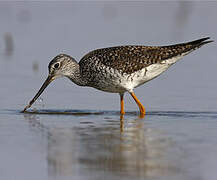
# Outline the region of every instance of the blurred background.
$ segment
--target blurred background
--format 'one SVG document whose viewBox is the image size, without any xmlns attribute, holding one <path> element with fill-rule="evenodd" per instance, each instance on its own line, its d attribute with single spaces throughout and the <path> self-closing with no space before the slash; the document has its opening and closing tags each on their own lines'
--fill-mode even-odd
<svg viewBox="0 0 217 180">
<path fill-rule="evenodd" d="M 112 179 L 124 180 L 139 179 L 181 180 L 185 179 L 194 180 L 216 180 L 217 152 L 216 129 L 217 109 L 217 52 L 216 48 L 217 32 L 217 1 L 180 1 L 120 2 L 29 2 L 12 2 L 0 1 L 0 178 L 5 180 L 18 179 L 22 180 L 73 179 L 83 180 Z M 70 55 L 78 61 L 88 52 L 98 48 L 122 45 L 168 45 L 195 40 L 208 36 L 216 42 L 208 44 L 186 56 L 157 78 L 141 86 L 134 91 L 146 108 L 148 115 L 143 119 L 138 119 L 135 113 L 137 106 L 130 96 L 126 94 L 125 100 L 126 111 L 135 112 L 125 115 L 124 124 L 120 129 L 119 108 L 119 95 L 102 92 L 89 87 L 83 88 L 77 86 L 65 78 L 59 79 L 50 84 L 32 108 L 41 110 L 82 112 L 80 115 L 58 115 L 26 114 L 19 113 L 36 93 L 48 75 L 48 64 L 58 53 L 65 53 Z M 99 112 L 100 114 L 82 115 L 83 112 Z"/>
<path fill-rule="evenodd" d="M 0 2 L 0 20 L 1 24 L 0 35 L 0 66 L 1 86 L 0 105 L 2 108 L 17 109 L 22 109 L 25 104 L 30 100 L 39 88 L 46 77 L 48 72 L 47 65 L 53 57 L 60 53 L 67 53 L 73 57 L 78 61 L 87 53 L 92 50 L 99 48 L 121 45 L 168 45 L 198 39 L 203 37 L 210 36 L 212 40 L 216 39 L 217 26 L 215 20 L 217 13 L 217 2 L 191 2 L 185 1 L 169 2 L 164 2 Z M 217 54 L 215 42 L 207 45 L 185 57 L 166 72 L 156 79 L 136 89 L 136 94 L 148 110 L 160 110 L 207 111 L 216 110 L 217 106 L 216 80 L 217 74 Z M 106 93 L 90 88 L 81 88 L 73 84 L 67 79 L 58 79 L 48 87 L 46 91 L 41 96 L 44 100 L 46 107 L 53 108 L 70 109 L 119 110 L 119 95 Z M 138 110 L 133 101 L 127 94 L 126 106 L 128 110 Z"/>
</svg>

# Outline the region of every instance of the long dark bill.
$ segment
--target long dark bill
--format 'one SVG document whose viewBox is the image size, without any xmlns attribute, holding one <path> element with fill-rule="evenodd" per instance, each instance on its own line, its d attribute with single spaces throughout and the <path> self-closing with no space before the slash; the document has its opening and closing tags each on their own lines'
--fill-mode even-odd
<svg viewBox="0 0 217 180">
<path fill-rule="evenodd" d="M 37 99 L 42 93 L 45 89 L 54 79 L 54 77 L 50 75 L 49 75 L 41 87 L 37 93 L 34 97 L 24 109 L 22 112 L 24 113 L 27 109 L 31 107 L 31 106 Z"/>
</svg>

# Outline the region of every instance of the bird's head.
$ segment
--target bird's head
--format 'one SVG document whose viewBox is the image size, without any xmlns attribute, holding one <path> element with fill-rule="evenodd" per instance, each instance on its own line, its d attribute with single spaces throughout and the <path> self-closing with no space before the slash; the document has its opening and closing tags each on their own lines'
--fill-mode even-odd
<svg viewBox="0 0 217 180">
<path fill-rule="evenodd" d="M 64 54 L 60 54 L 51 60 L 51 61 L 48 66 L 49 73 L 47 78 L 37 93 L 27 106 L 24 108 L 23 112 L 25 112 L 27 108 L 29 108 L 37 99 L 42 93 L 49 84 L 54 80 L 61 77 L 67 77 L 72 76 L 75 72 L 76 69 L 78 69 L 78 64 L 73 58 L 68 55 Z"/>
<path fill-rule="evenodd" d="M 51 61 L 48 66 L 49 73 L 49 77 L 50 76 L 54 79 L 61 77 L 66 76 L 66 77 L 71 75 L 76 67 L 77 66 L 77 62 L 71 56 L 64 54 L 60 54 L 51 60 Z"/>
</svg>

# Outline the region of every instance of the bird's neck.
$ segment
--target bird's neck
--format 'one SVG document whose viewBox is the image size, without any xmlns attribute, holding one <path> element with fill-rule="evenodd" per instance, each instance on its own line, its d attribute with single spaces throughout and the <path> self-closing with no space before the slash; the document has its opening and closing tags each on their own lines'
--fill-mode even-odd
<svg viewBox="0 0 217 180">
<path fill-rule="evenodd" d="M 86 86 L 87 84 L 86 80 L 82 77 L 82 75 L 80 71 L 80 67 L 78 63 L 76 63 L 75 65 L 74 63 L 72 70 L 73 68 L 73 72 L 71 73 L 67 76 L 71 81 L 80 86 Z"/>
</svg>

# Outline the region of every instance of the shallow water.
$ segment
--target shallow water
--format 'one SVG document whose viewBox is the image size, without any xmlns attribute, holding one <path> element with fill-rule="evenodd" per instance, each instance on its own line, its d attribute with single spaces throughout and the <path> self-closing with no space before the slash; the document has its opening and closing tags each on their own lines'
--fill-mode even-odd
<svg viewBox="0 0 217 180">
<path fill-rule="evenodd" d="M 17 174 L 21 174 L 24 179 L 32 178 L 30 179 L 70 179 L 71 177 L 81 179 L 130 179 L 134 178 L 139 179 L 179 179 L 214 179 L 216 172 L 217 159 L 216 155 L 217 147 L 216 134 L 217 116 L 217 112 L 161 112 L 157 111 L 149 112 L 143 120 L 135 116 L 136 112 L 128 113 L 124 120 L 123 128 L 121 129 L 117 112 L 93 112 L 79 111 L 79 116 L 77 111 L 66 111 L 72 115 L 65 115 L 57 111 L 53 115 L 33 113 L 21 113 L 18 111 L 5 110 L 0 112 L 1 116 L 1 129 L 0 133 L 1 151 L 1 172 L 1 176 L 10 179 L 16 178 Z M 11 170 L 16 171 L 11 174 Z"/>
<path fill-rule="evenodd" d="M 215 43 L 205 46 L 184 58 L 158 78 L 136 89 L 135 93 L 146 108 L 147 113 L 144 119 L 138 118 L 138 110 L 136 105 L 129 95 L 125 95 L 126 114 L 121 122 L 119 115 L 119 95 L 111 94 L 97 91 L 91 88 L 83 88 L 73 85 L 70 81 L 65 79 L 57 80 L 50 85 L 27 113 L 20 113 L 41 86 L 47 75 L 47 65 L 54 56 L 61 52 L 68 53 L 78 59 L 87 52 L 96 48 L 124 44 L 140 44 L 157 45 L 168 44 L 192 40 L 206 36 L 210 36 L 216 41 L 217 27 L 215 23 L 217 15 L 217 2 L 195 2 L 177 3 L 161 2 L 89 3 L 85 2 L 59 3 L 32 3 L 0 2 L 0 20 L 1 24 L 0 37 L 0 158 L 0 179 L 8 180 L 15 179 L 25 180 L 70 179 L 82 180 L 111 179 L 126 180 L 130 179 L 165 180 L 216 180 L 217 156 L 217 86 L 216 82 L 217 52 Z"/>
</svg>

